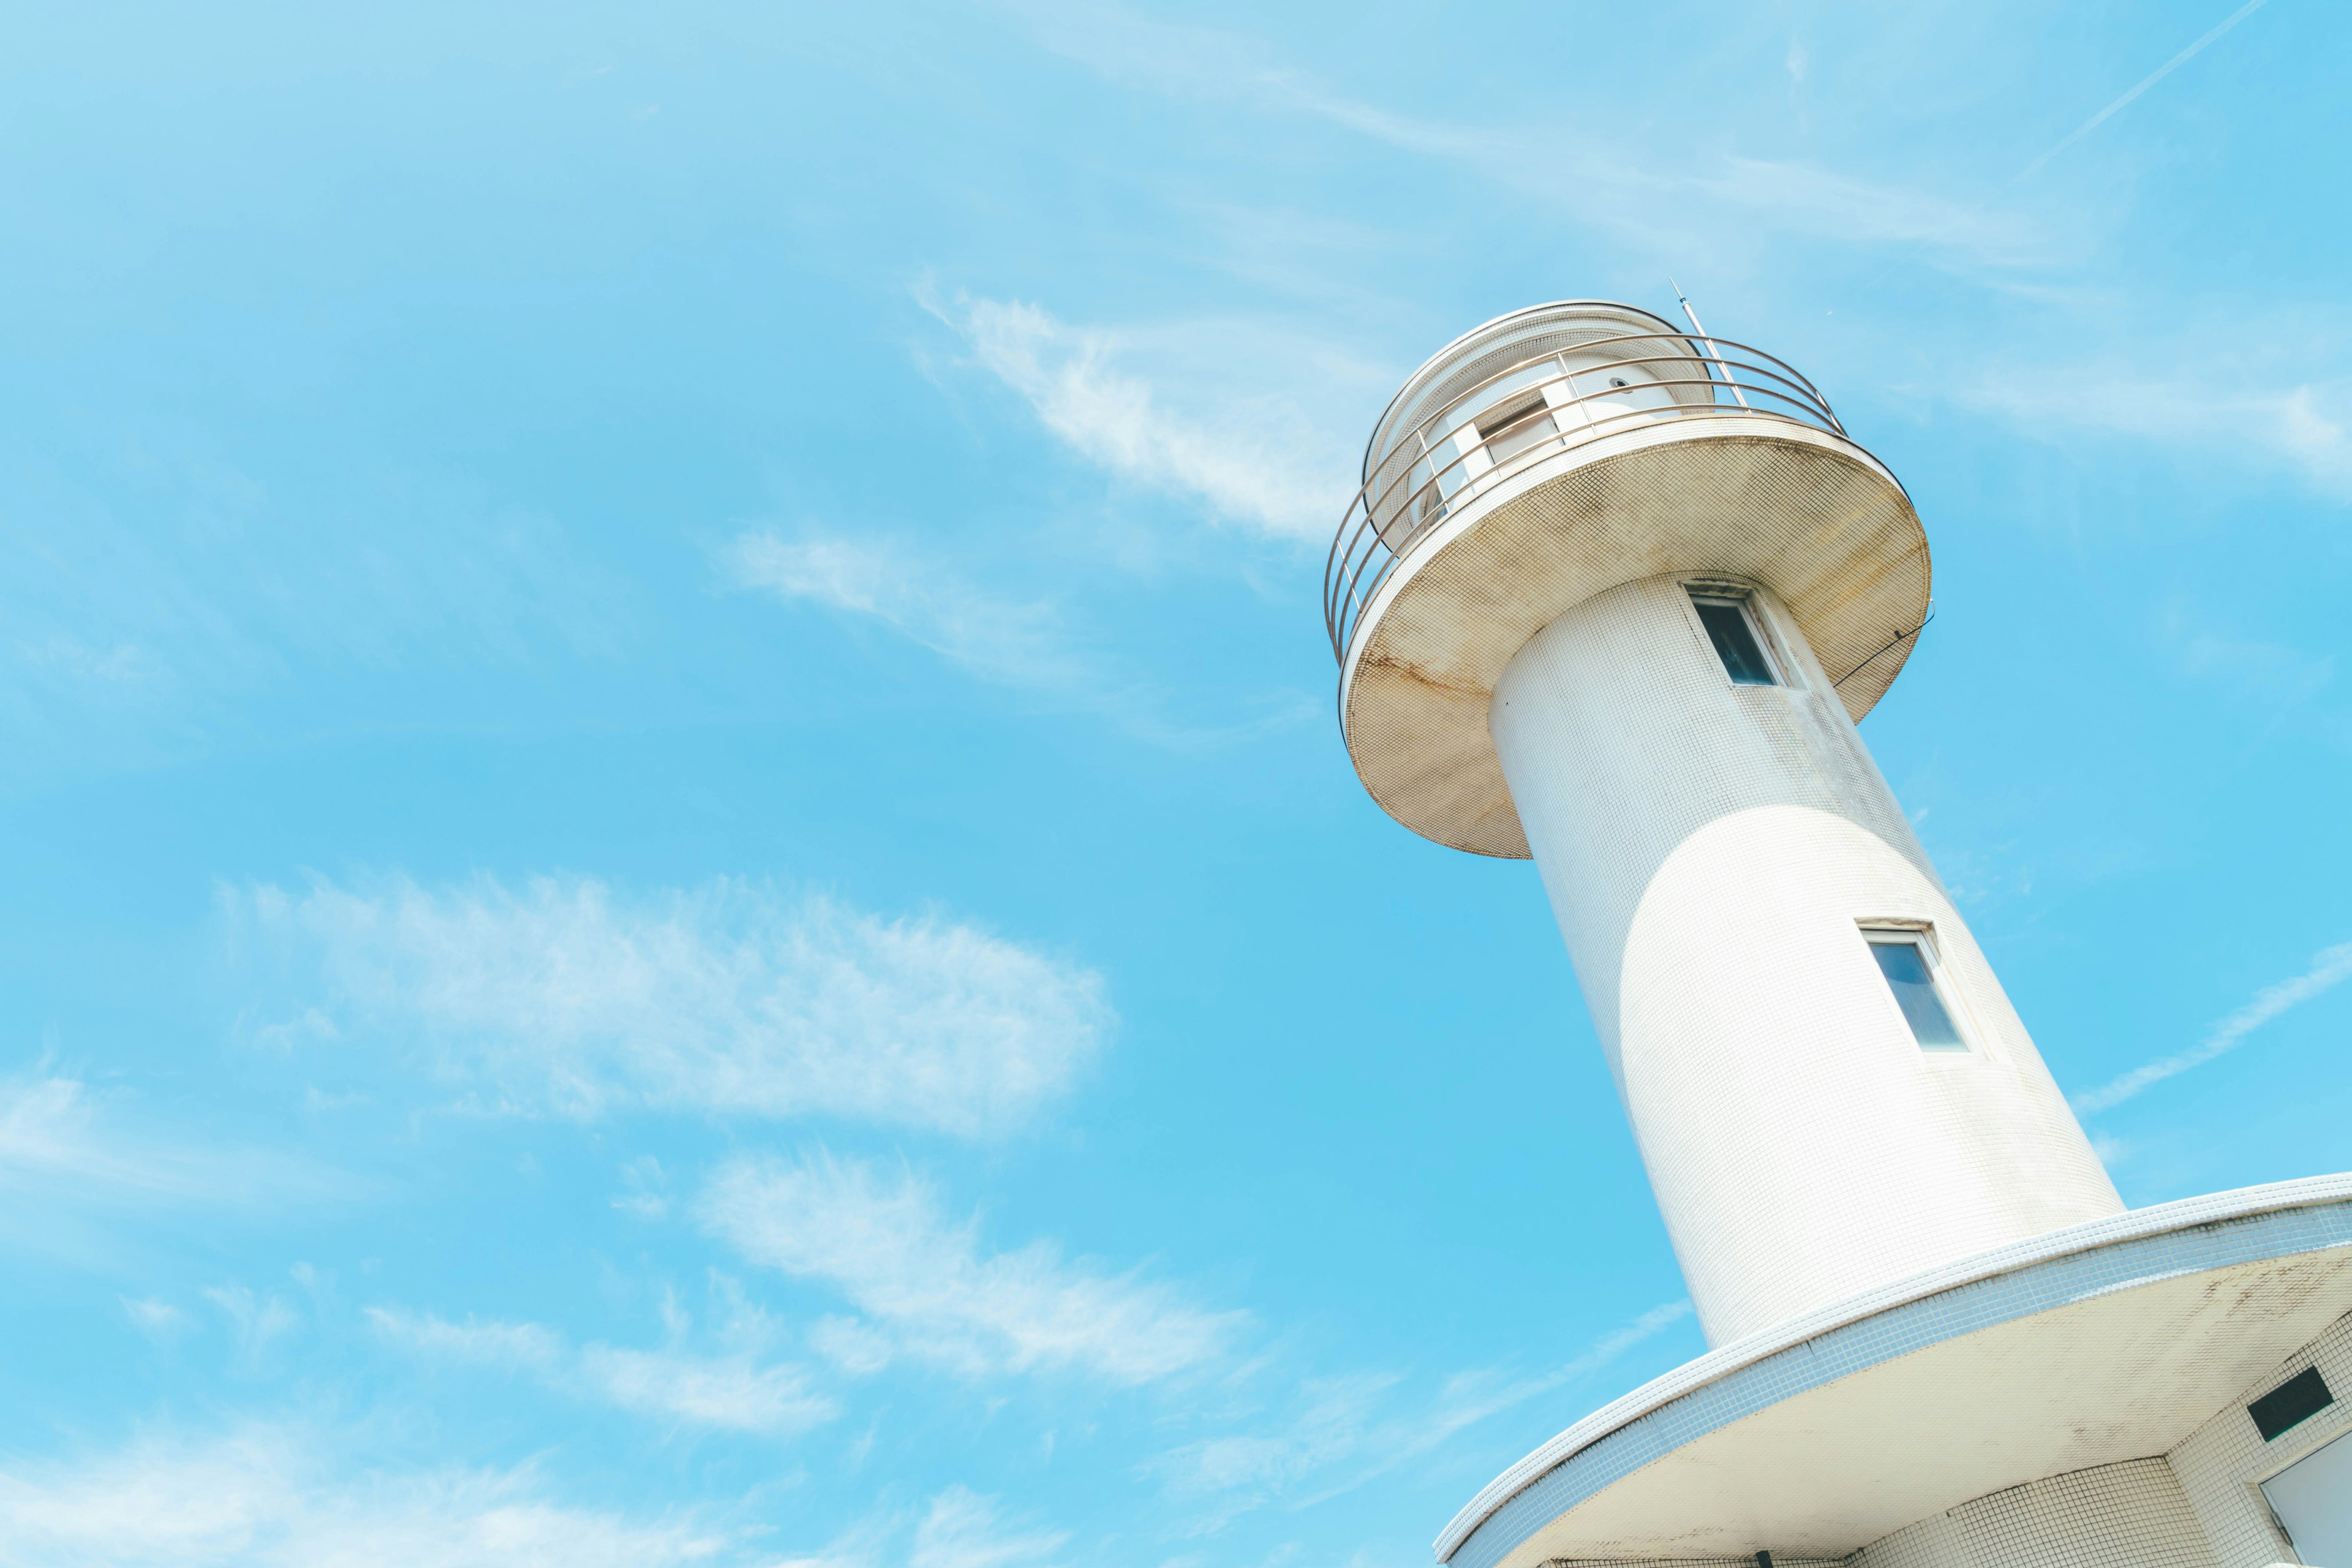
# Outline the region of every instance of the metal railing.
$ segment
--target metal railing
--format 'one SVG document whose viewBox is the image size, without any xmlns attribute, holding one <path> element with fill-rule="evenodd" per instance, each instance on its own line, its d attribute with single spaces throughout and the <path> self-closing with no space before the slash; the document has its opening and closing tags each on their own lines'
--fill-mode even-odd
<svg viewBox="0 0 2352 1568">
<path fill-rule="evenodd" d="M 1506 479 L 1553 456 L 1605 437 L 1649 425 L 1703 417 L 1777 417 L 1843 437 L 1844 430 L 1818 390 L 1793 368 L 1748 345 L 1691 334 L 1638 332 L 1580 342 L 1512 364 L 1448 399 L 1444 407 L 1390 441 L 1375 460 L 1338 528 L 1327 563 L 1323 608 L 1335 658 L 1342 661 L 1361 615 L 1399 562 L 1446 518 Z M 1554 374 L 1528 375 L 1549 364 Z"/>
</svg>

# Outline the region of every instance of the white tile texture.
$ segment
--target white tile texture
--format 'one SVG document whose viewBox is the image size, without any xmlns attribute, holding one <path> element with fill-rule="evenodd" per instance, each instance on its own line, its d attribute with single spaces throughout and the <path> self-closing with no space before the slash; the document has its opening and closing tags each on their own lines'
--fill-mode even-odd
<svg viewBox="0 0 2352 1568">
<path fill-rule="evenodd" d="M 1973 1500 L 1875 1542 L 1848 1560 L 1853 1568 L 2220 1568 L 2176 1478 L 2164 1458 L 2156 1457 L 2056 1476 Z"/>
<path fill-rule="evenodd" d="M 1775 1568 L 2228 1568 L 2215 1556 L 2168 1461 L 2155 1457 L 2060 1475 L 1991 1494 L 1920 1521 L 1841 1559 L 1802 1558 L 1773 1553 Z M 1753 1556 L 1741 1558 L 1670 1559 L 1550 1559 L 1543 1568 L 1757 1568 Z M 2249 1568 L 2276 1560 L 2249 1559 Z"/>
<path fill-rule="evenodd" d="M 2122 1210 L 2119 1198 L 1795 623 L 1767 589 L 1752 596 L 1792 685 L 1731 685 L 1676 576 L 1621 584 L 1583 603 L 1537 634 L 1505 668 L 1488 715 L 1495 744 L 1617 1082 L 1705 1332 L 1716 1345 L 1945 1262 Z M 1964 1055 L 1928 1055 L 1915 1045 L 1858 930 L 1872 919 L 1930 922 L 1944 959 L 1946 985 L 1978 1047 Z"/>
<path fill-rule="evenodd" d="M 2279 1561 L 2297 1562 L 2273 1521 L 2258 1483 L 2334 1439 L 2352 1432 L 2352 1317 L 2346 1317 L 2244 1390 L 2171 1451 L 2169 1458 L 2189 1503 L 2212 1543 L 2220 1568 L 2259 1568 Z M 2316 1366 L 2336 1402 L 2265 1443 L 2245 1406 L 2302 1371 Z"/>
<path fill-rule="evenodd" d="M 1759 1568 L 1755 1558 L 1751 1556 L 1659 1559 L 1652 1558 L 1555 1558 L 1547 1560 L 1541 1568 Z M 1842 1568 L 1849 1558 L 1793 1557 L 1775 1553 L 1772 1558 L 1773 1568 Z"/>
</svg>

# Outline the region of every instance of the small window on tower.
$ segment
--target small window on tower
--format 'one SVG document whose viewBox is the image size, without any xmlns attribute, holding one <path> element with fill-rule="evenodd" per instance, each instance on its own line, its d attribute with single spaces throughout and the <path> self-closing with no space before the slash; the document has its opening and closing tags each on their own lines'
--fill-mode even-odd
<svg viewBox="0 0 2352 1568">
<path fill-rule="evenodd" d="M 1935 962 L 1924 931 L 1892 928 L 1864 931 L 1871 952 L 1918 1047 L 1927 1051 L 1965 1051 L 1969 1047 L 1958 1031 L 1937 986 Z"/>
<path fill-rule="evenodd" d="M 1550 416 L 1546 397 L 1539 389 L 1479 414 L 1475 426 L 1491 461 L 1499 465 L 1557 433 L 1558 427 Z"/>
<path fill-rule="evenodd" d="M 1693 604 L 1732 682 L 1744 685 L 1776 685 L 1781 683 L 1759 635 L 1751 606 L 1741 597 L 1692 592 Z"/>
</svg>

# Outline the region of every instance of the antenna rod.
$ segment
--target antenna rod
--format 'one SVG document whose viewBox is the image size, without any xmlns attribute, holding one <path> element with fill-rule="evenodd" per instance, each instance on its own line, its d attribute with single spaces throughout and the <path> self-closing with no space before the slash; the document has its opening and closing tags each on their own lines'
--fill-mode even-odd
<svg viewBox="0 0 2352 1568">
<path fill-rule="evenodd" d="M 1670 275 L 1669 281 L 1676 293 L 1678 300 L 1699 342 L 1721 369 L 1726 382 L 1729 386 L 1737 402 L 1744 408 L 1750 406 L 1725 360 L 1707 336 L 1691 303 Z"/>
</svg>

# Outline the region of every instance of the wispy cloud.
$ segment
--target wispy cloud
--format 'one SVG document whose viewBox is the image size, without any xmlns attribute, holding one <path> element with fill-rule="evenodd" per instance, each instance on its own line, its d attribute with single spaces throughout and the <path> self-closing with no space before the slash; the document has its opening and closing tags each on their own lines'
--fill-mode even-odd
<svg viewBox="0 0 2352 1568">
<path fill-rule="evenodd" d="M 109 648 L 89 648 L 69 636 L 56 635 L 39 643 L 24 645 L 21 650 L 24 658 L 35 667 L 110 683 L 139 685 L 160 679 L 165 673 L 157 660 L 144 650 L 131 643 L 119 643 Z"/>
<path fill-rule="evenodd" d="M 2217 461 L 2284 466 L 2315 490 L 2336 499 L 2352 498 L 2352 379 L 2313 373 L 2340 361 L 2344 333 L 2329 324 L 2298 330 L 2283 322 L 2245 320 L 2233 326 L 2217 321 L 2188 337 L 2173 334 L 2143 343 L 2148 358 L 2073 364 L 1998 363 L 1956 391 L 1957 402 L 2004 416 L 2028 433 L 2058 439 L 2086 429 L 2149 440 L 2174 453 L 2195 453 Z M 2270 362 L 2248 363 L 2243 352 L 2257 345 L 2272 345 Z"/>
<path fill-rule="evenodd" d="M 1005 1521 L 1000 1500 L 956 1485 L 933 1497 L 918 1525 L 907 1568 L 1018 1568 L 1047 1563 L 1067 1542 L 1067 1533 Z"/>
<path fill-rule="evenodd" d="M 332 1195 L 348 1195 L 352 1184 L 301 1158 L 257 1149 L 189 1142 L 118 1101 L 92 1094 L 83 1082 L 68 1077 L 24 1077 L 0 1079 L 0 1191 L 38 1188 L 55 1194 L 71 1193 L 84 1202 L 173 1205 L 242 1205 L 286 1201 L 325 1185 Z"/>
<path fill-rule="evenodd" d="M 2089 120 L 2034 160 L 2011 181 L 2012 184 L 2024 181 L 2209 47 L 2264 5 L 2267 0 L 2246 0 L 2245 4 L 2140 81 L 2093 115 Z"/>
<path fill-rule="evenodd" d="M 2278 643 L 2236 637 L 2196 621 L 2184 603 L 2177 600 L 2166 608 L 2161 624 L 2184 670 L 2190 675 L 2223 682 L 2248 696 L 2278 706 L 2294 706 L 2318 695 L 2335 681 L 2334 656 L 2312 657 Z"/>
<path fill-rule="evenodd" d="M 232 1285 L 204 1289 L 203 1296 L 226 1319 L 236 1342 L 236 1364 L 247 1371 L 257 1368 L 274 1342 L 296 1330 L 300 1321 L 293 1308 L 276 1293 L 259 1294 L 245 1285 Z"/>
<path fill-rule="evenodd" d="M 275 692 L 348 723 L 352 671 L 468 672 L 607 658 L 631 637 L 634 585 L 591 557 L 551 518 L 507 510 L 453 471 L 391 468 L 364 452 L 282 463 L 269 479 L 245 472 L 184 421 L 156 427 L 124 413 L 99 448 L 77 453 L 72 437 L 37 452 L 0 440 L 0 530 L 16 567 L 0 584 L 0 622 L 10 628 L 0 659 L 0 721 L 11 733 L 0 771 L 14 775 L 181 754 L 249 731 L 254 696 Z M 449 687 L 429 684 L 442 704 Z"/>
<path fill-rule="evenodd" d="M 1280 539 L 1319 542 L 1336 524 L 1355 486 L 1349 468 L 1354 419 L 1378 408 L 1334 407 L 1332 382 L 1349 388 L 1372 380 L 1326 347 L 1309 346 L 1267 326 L 1224 329 L 1195 322 L 1172 334 L 1072 326 L 1035 305 L 924 288 L 919 300 L 961 338 L 976 363 L 1024 399 L 1044 426 L 1084 458 L 1127 482 L 1197 503 L 1219 518 L 1249 524 Z M 1164 369 L 1155 380 L 1138 366 L 1156 358 Z M 1165 374 L 1170 360 L 1182 361 L 1181 374 Z M 1223 352 L 1202 352 L 1214 339 Z"/>
<path fill-rule="evenodd" d="M 2042 258 L 2048 244 L 2024 218 L 1922 190 L 1864 180 L 1810 164 L 1733 156 L 1717 165 L 1660 180 L 1682 194 L 1768 223 L 1785 231 L 1848 244 L 1907 247 L 1969 257 L 1984 263 L 2011 266 Z"/>
<path fill-rule="evenodd" d="M 699 1205 L 704 1226 L 752 1262 L 834 1287 L 865 1316 L 862 1341 L 837 1324 L 834 1342 L 864 1344 L 868 1360 L 881 1348 L 973 1377 L 1009 1373 L 1076 1373 L 1118 1385 L 1140 1385 L 1202 1369 L 1221 1359 L 1246 1321 L 1243 1313 L 1205 1311 L 1170 1286 L 1062 1257 L 1056 1246 L 1042 1239 L 1006 1252 L 985 1247 L 978 1218 L 952 1219 L 934 1189 L 909 1172 L 835 1158 L 821 1151 L 798 1160 L 743 1158 L 723 1166 L 712 1178 Z"/>
<path fill-rule="evenodd" d="M 1177 99 L 1246 105 L 1260 111 L 1315 119 L 1394 149 L 1454 163 L 1466 174 L 1518 190 L 1636 241 L 1684 251 L 1719 241 L 1722 220 L 1735 215 L 1772 228 L 1851 243 L 1906 246 L 2005 268 L 2044 255 L 2048 241 L 2023 217 L 1802 163 L 1704 153 L 1676 166 L 1653 144 L 1592 132 L 1574 124 L 1481 125 L 1433 119 L 1354 98 L 1270 57 L 1263 47 L 1241 35 L 1164 23 L 1120 6 L 1029 3 L 1013 6 L 1040 45 L 1113 80 Z"/>
<path fill-rule="evenodd" d="M 1301 1508 L 1339 1495 L 1426 1458 L 1469 1427 L 1540 1394 L 1586 1381 L 1636 1346 L 1690 1316 L 1687 1300 L 1652 1308 L 1559 1366 L 1530 1375 L 1485 1369 L 1451 1375 L 1427 1398 L 1407 1400 L 1399 1394 L 1406 1380 L 1398 1374 L 1367 1373 L 1307 1382 L 1288 1422 L 1273 1432 L 1236 1432 L 1189 1445 L 1161 1456 L 1150 1468 L 1172 1494 L 1209 1504 L 1203 1528 L 1217 1529 L 1233 1515 L 1282 1498 Z"/>
<path fill-rule="evenodd" d="M 21 1246 L 95 1267 L 117 1256 L 124 1225 L 194 1211 L 259 1215 L 357 1199 L 370 1190 L 366 1182 L 299 1155 L 249 1145 L 202 1141 L 142 1110 L 125 1096 L 94 1093 L 79 1079 L 36 1073 L 0 1078 L 0 1243 Z"/>
<path fill-rule="evenodd" d="M 736 538 L 723 554 L 732 579 L 743 586 L 877 619 L 898 632 L 988 680 L 1018 687 L 1066 690 L 1089 688 L 1100 680 L 1092 662 L 1076 653 L 1055 611 L 1048 604 L 1015 602 L 990 595 L 935 557 L 887 540 L 805 532 L 794 539 L 753 531 Z"/>
<path fill-rule="evenodd" d="M 310 1568 L 319 1564 L 400 1563 L 405 1568 L 661 1568 L 672 1564 L 734 1564 L 750 1560 L 740 1536 L 680 1513 L 647 1520 L 550 1501 L 531 1470 L 432 1469 L 406 1472 L 342 1465 L 333 1436 L 297 1424 L 254 1423 L 210 1436 L 145 1436 L 117 1451 L 76 1459 L 14 1463 L 0 1471 L 0 1557 L 19 1568 Z"/>
<path fill-rule="evenodd" d="M 190 1326 L 187 1314 L 178 1307 L 156 1298 L 120 1298 L 125 1315 L 138 1331 L 159 1345 L 172 1343 L 185 1334 Z"/>
<path fill-rule="evenodd" d="M 1134 739 L 1180 751 L 1198 751 L 1289 725 L 1320 710 L 1297 691 L 1251 699 L 1260 717 L 1213 727 L 1184 724 L 1167 717 L 1166 691 L 1146 682 L 1119 677 L 1108 659 L 1081 646 L 1052 603 L 1011 600 L 983 589 L 939 556 L 886 538 L 855 537 L 804 529 L 793 538 L 759 531 L 740 535 L 723 551 L 722 563 L 736 584 L 784 599 L 873 618 L 981 679 L 1043 696 L 1058 708 L 1101 717 Z"/>
<path fill-rule="evenodd" d="M 669 1205 L 666 1178 L 657 1158 L 646 1156 L 626 1163 L 622 1169 L 623 1190 L 611 1199 L 614 1209 L 649 1222 L 666 1217 Z"/>
<path fill-rule="evenodd" d="M 818 897 L 786 897 L 767 887 L 728 881 L 632 899 L 590 879 L 544 877 L 513 889 L 492 879 L 433 889 L 399 878 L 353 890 L 320 879 L 299 893 L 262 885 L 221 894 L 231 929 L 286 956 L 299 977 L 291 1021 L 264 1039 L 342 1039 L 373 1029 L 398 1040 L 483 1111 L 592 1117 L 647 1106 L 731 1116 L 830 1115 L 978 1137 L 1009 1131 L 1070 1087 L 1096 1057 L 1114 1021 L 1099 974 L 968 925 L 932 916 L 884 920 Z"/>
<path fill-rule="evenodd" d="M 364 1315 L 379 1336 L 415 1353 L 525 1374 L 568 1396 L 602 1403 L 672 1424 L 773 1436 L 792 1436 L 830 1421 L 839 1414 L 836 1404 L 812 1387 L 806 1368 L 789 1363 L 762 1361 L 748 1350 L 719 1356 L 697 1355 L 679 1349 L 637 1350 L 592 1342 L 574 1351 L 560 1332 L 539 1324 L 468 1320 L 462 1323 L 391 1307 L 371 1307 Z"/>
<path fill-rule="evenodd" d="M 2129 1100 L 2153 1085 L 2194 1068 L 2231 1050 L 2252 1032 L 2291 1009 L 2322 994 L 2352 975 L 2352 942 L 2320 951 L 2303 973 L 2263 989 L 2244 1005 L 2216 1025 L 2195 1047 L 2144 1065 L 2095 1089 L 2075 1096 L 2073 1104 L 2083 1114 L 2105 1110 Z"/>
</svg>

